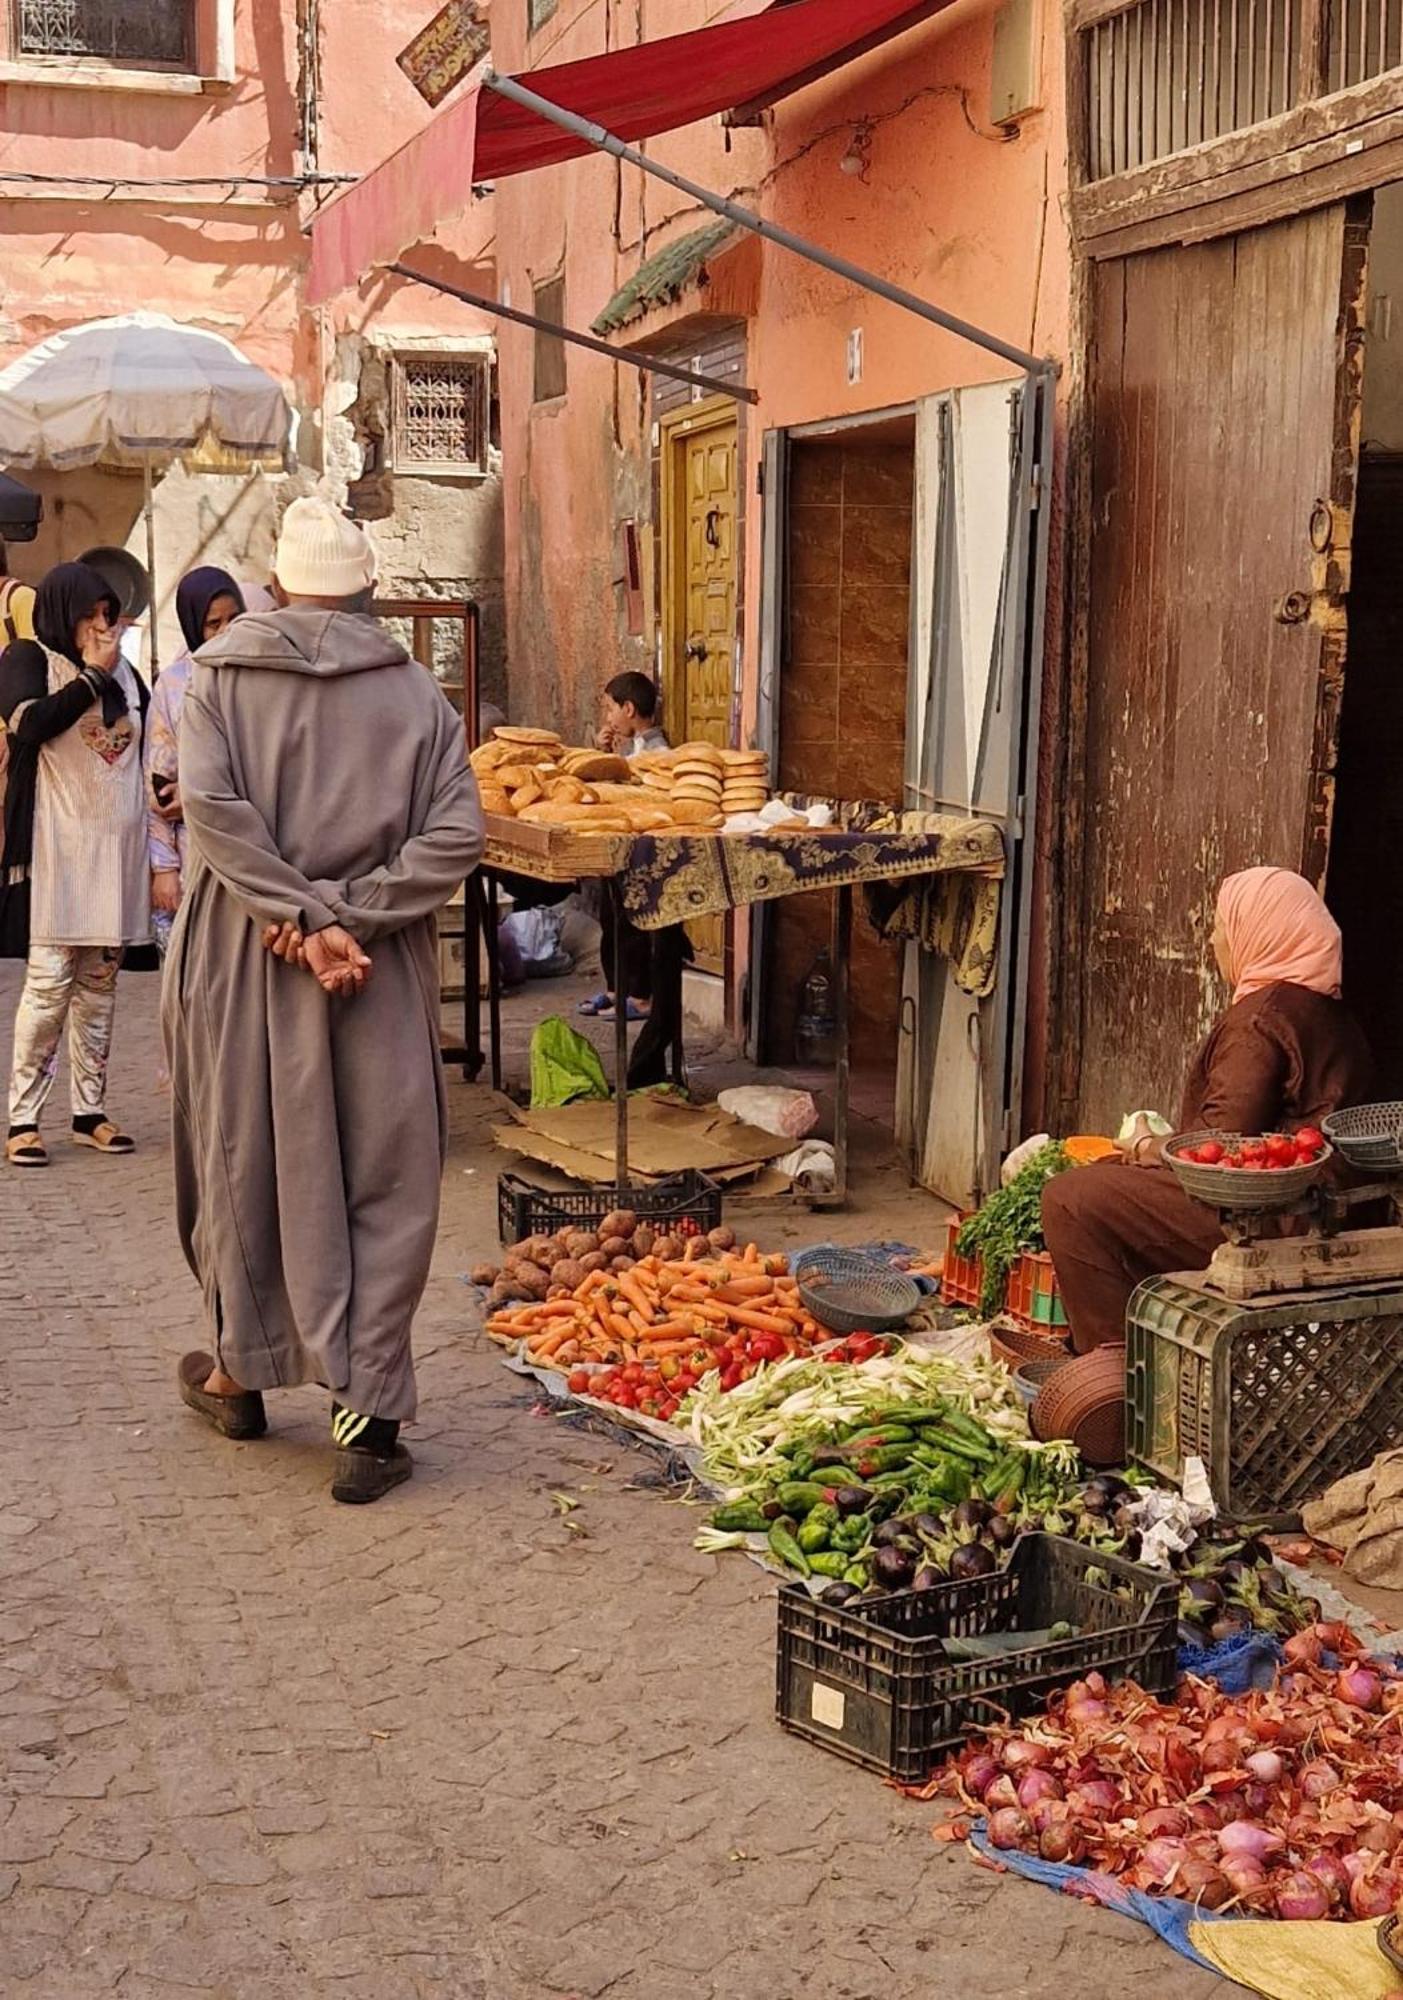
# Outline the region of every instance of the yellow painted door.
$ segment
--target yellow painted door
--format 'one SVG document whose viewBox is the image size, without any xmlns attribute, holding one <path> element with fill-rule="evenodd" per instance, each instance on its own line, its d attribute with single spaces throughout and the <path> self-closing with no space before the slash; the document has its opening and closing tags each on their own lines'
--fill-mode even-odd
<svg viewBox="0 0 1403 2000">
<path fill-rule="evenodd" d="M 682 485 L 684 494 L 681 629 L 684 657 L 681 664 L 682 716 L 671 719 L 673 740 L 706 741 L 724 747 L 729 743 L 736 629 L 737 424 L 733 421 L 705 428 L 682 440 Z M 725 920 L 717 915 L 688 926 L 699 968 L 718 973 L 723 969 Z"/>
</svg>

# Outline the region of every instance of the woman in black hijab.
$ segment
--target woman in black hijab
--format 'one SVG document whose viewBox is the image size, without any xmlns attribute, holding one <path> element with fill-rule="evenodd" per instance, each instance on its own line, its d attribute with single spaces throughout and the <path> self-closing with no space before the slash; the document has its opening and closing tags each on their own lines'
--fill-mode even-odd
<svg viewBox="0 0 1403 2000">
<path fill-rule="evenodd" d="M 69 1028 L 74 1142 L 107 1153 L 130 1153 L 134 1143 L 107 1118 L 104 1093 L 121 948 L 149 938 L 149 889 L 141 751 L 146 688 L 119 655 L 116 599 L 104 579 L 84 564 L 70 563 L 53 568 L 38 587 L 35 608 L 35 641 L 16 640 L 0 654 L 0 707 L 9 753 L 0 875 L 0 955 L 27 958 L 27 975 L 16 1018 L 6 1157 L 15 1166 L 38 1167 L 48 1163 L 37 1125 L 52 1084 L 58 1041 Z"/>
<path fill-rule="evenodd" d="M 193 667 L 193 655 L 247 609 L 244 591 L 228 572 L 215 566 L 201 566 L 184 575 L 176 590 L 176 612 L 187 647 L 160 675 L 152 699 L 146 732 L 145 765 L 149 791 L 149 843 L 154 921 L 158 948 L 164 958 L 172 922 L 181 898 L 186 858 L 186 837 L 179 792 L 178 751 L 179 723 Z"/>
</svg>

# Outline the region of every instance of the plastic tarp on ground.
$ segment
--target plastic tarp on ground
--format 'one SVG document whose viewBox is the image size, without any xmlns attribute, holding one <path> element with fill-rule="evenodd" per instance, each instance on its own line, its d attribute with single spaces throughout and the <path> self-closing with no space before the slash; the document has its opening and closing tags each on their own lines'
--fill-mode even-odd
<svg viewBox="0 0 1403 2000">
<path fill-rule="evenodd" d="M 941 11 L 952 0 L 795 0 L 760 14 L 526 73 L 518 80 L 540 95 L 626 141 L 635 141 L 709 118 L 750 99 L 772 99 Z M 321 304 L 467 208 L 473 186 L 588 154 L 591 145 L 492 91 L 480 80 L 360 182 L 328 205 L 313 224 L 309 300 Z"/>
</svg>

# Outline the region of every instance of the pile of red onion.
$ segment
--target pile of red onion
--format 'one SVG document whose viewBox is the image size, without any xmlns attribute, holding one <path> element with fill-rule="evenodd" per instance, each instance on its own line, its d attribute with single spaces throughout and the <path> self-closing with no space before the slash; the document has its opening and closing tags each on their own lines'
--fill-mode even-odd
<svg viewBox="0 0 1403 2000">
<path fill-rule="evenodd" d="M 1403 1678 L 1390 1663 L 1368 1657 L 1346 1624 L 1319 1623 L 1286 1642 L 1286 1665 L 1271 1692 L 1227 1697 L 1211 1682 L 1189 1677 L 1180 1683 L 1177 1706 L 1164 1705 L 1131 1682 L 1111 1687 L 1095 1672 L 1052 1699 L 1046 1714 L 1022 1726 L 997 1729 L 970 1745 L 930 1789 L 986 1816 L 992 1846 L 1102 1870 L 1146 1892 L 1182 1897 L 1207 1909 L 1286 1919 L 1368 1919 L 1403 1911 Z M 939 1829 L 941 1838 L 959 1837 L 959 1824 Z"/>
</svg>

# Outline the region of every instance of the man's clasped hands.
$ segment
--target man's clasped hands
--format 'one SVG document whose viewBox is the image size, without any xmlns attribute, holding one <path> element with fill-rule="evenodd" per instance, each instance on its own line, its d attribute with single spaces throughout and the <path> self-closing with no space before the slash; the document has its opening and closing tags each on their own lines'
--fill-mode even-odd
<svg viewBox="0 0 1403 2000">
<path fill-rule="evenodd" d="M 291 923 L 266 925 L 261 936 L 267 950 L 290 965 L 305 968 L 329 995 L 349 997 L 362 991 L 371 974 L 372 961 L 348 931 L 337 924 L 306 935 Z"/>
</svg>

